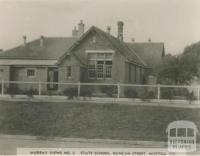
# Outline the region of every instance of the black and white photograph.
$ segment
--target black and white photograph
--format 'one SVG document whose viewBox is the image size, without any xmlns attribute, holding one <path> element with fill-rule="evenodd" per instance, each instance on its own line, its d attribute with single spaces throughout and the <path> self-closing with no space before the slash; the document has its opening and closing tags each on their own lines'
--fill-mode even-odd
<svg viewBox="0 0 200 156">
<path fill-rule="evenodd" d="M 125 156 L 166 155 L 172 156 L 183 155 L 200 155 L 200 0 L 195 0 L 0 0 L 0 155 L 62 155 L 71 156 L 75 155 L 88 156 Z"/>
</svg>

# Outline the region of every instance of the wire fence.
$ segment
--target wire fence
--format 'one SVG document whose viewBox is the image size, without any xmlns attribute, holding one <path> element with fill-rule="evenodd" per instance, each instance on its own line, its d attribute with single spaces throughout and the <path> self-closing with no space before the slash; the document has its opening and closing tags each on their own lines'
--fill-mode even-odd
<svg viewBox="0 0 200 156">
<path fill-rule="evenodd" d="M 75 83 L 51 82 L 44 82 L 38 81 L 40 82 L 17 81 L 6 81 L 2 80 L 0 84 L 1 94 L 2 96 L 8 94 L 12 96 L 17 95 L 23 95 L 32 96 L 36 95 L 40 96 L 45 95 L 49 95 L 66 96 L 70 98 L 79 97 L 106 97 L 119 98 L 123 98 L 144 99 L 142 100 L 151 99 L 157 99 L 180 100 L 191 100 L 189 101 L 195 100 L 200 101 L 200 86 L 193 86 L 187 85 L 183 86 L 179 85 L 158 85 L 160 84 L 152 85 L 129 84 L 115 83 L 79 83 L 81 82 Z"/>
</svg>

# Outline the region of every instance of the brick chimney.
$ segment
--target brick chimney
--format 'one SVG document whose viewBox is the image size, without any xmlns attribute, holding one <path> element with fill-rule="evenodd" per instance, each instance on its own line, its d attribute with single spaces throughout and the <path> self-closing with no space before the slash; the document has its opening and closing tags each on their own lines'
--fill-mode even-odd
<svg viewBox="0 0 200 156">
<path fill-rule="evenodd" d="M 78 25 L 78 37 L 81 37 L 83 35 L 84 31 L 84 25 L 82 19 Z"/>
<path fill-rule="evenodd" d="M 23 39 L 23 46 L 26 46 L 27 42 L 27 38 L 24 34 Z"/>
<path fill-rule="evenodd" d="M 40 39 L 40 47 L 43 47 L 44 45 L 44 36 L 41 36 Z"/>
<path fill-rule="evenodd" d="M 107 28 L 106 32 L 110 35 L 111 31 L 111 27 L 109 26 L 107 26 Z"/>
<path fill-rule="evenodd" d="M 118 39 L 121 41 L 123 41 L 123 25 L 124 25 L 123 21 L 118 21 L 117 25 L 118 23 Z"/>
<path fill-rule="evenodd" d="M 78 31 L 76 27 L 74 27 L 74 29 L 72 31 L 72 37 L 77 38 L 78 36 Z"/>
</svg>

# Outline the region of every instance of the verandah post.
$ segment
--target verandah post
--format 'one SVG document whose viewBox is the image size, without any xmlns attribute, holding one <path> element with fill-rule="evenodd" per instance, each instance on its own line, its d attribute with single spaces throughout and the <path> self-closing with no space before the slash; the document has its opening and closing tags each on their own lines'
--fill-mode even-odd
<svg viewBox="0 0 200 156">
<path fill-rule="evenodd" d="M 160 99 L 160 84 L 157 85 L 157 90 L 158 94 L 157 95 L 157 99 Z"/>
<path fill-rule="evenodd" d="M 120 98 L 120 83 L 118 81 L 117 86 L 118 91 L 117 94 L 117 98 Z"/>
<path fill-rule="evenodd" d="M 38 84 L 39 90 L 38 88 L 39 95 L 40 97 L 41 93 L 41 82 L 40 80 Z"/>
<path fill-rule="evenodd" d="M 78 97 L 80 97 L 80 91 L 81 83 L 79 81 L 78 86 Z"/>
<path fill-rule="evenodd" d="M 3 97 L 4 93 L 4 80 L 2 80 L 1 85 L 1 94 Z"/>
</svg>

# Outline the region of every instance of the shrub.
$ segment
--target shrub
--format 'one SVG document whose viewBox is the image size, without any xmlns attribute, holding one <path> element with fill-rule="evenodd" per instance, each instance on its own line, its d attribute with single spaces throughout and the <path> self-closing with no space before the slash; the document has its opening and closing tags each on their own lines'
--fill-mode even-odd
<svg viewBox="0 0 200 156">
<path fill-rule="evenodd" d="M 150 92 L 147 88 L 144 88 L 141 93 L 140 97 L 142 101 L 150 101 L 151 99 L 155 99 L 156 96 L 154 91 L 151 90 Z"/>
<path fill-rule="evenodd" d="M 80 96 L 87 97 L 91 97 L 94 90 L 94 87 L 92 86 L 83 86 L 82 88 L 81 86 L 80 92 Z"/>
<path fill-rule="evenodd" d="M 14 86 L 10 86 L 10 87 L 6 89 L 6 93 L 7 93 L 12 97 L 16 96 L 15 95 L 20 93 L 21 92 L 18 87 Z"/>
<path fill-rule="evenodd" d="M 173 88 L 173 95 L 176 96 L 187 97 L 189 92 L 188 93 L 188 89 L 186 88 Z"/>
<path fill-rule="evenodd" d="M 111 86 L 105 85 L 107 86 L 101 86 L 101 92 L 104 93 L 109 97 L 113 97 L 114 95 L 117 91 L 117 90 L 116 86 Z"/>
<path fill-rule="evenodd" d="M 171 88 L 161 88 L 161 98 L 166 99 L 172 100 L 173 96 L 173 89 Z"/>
<path fill-rule="evenodd" d="M 189 102 L 191 105 L 191 102 L 195 100 L 194 92 L 193 91 L 191 92 L 188 91 L 186 98 Z"/>
<path fill-rule="evenodd" d="M 133 88 L 127 87 L 124 92 L 125 96 L 125 97 L 130 98 L 138 98 L 138 94 L 136 90 Z"/>
<path fill-rule="evenodd" d="M 77 96 L 78 92 L 78 89 L 75 87 L 68 87 L 70 88 L 66 88 L 63 92 L 64 95 L 69 97 L 68 98 L 68 99 L 72 99 Z"/>
<path fill-rule="evenodd" d="M 37 90 L 32 88 L 30 89 L 25 92 L 27 96 L 32 98 L 33 96 L 33 95 L 37 94 Z"/>
<path fill-rule="evenodd" d="M 44 95 L 50 96 L 54 95 L 52 91 L 48 90 L 44 91 L 43 90 L 41 94 Z"/>
</svg>

